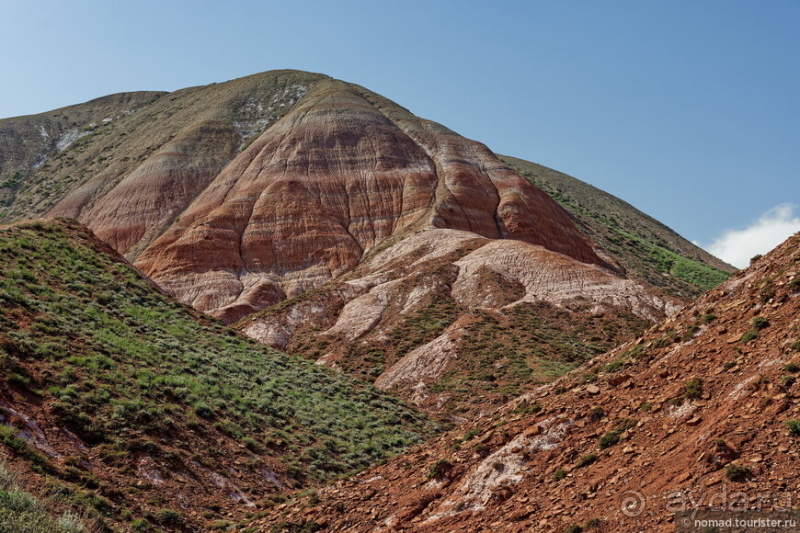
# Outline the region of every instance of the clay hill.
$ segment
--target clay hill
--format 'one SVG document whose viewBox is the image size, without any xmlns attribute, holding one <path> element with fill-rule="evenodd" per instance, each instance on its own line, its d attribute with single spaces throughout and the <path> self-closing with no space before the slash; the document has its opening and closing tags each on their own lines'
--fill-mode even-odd
<svg viewBox="0 0 800 533">
<path fill-rule="evenodd" d="M 426 120 L 367 89 L 322 75 L 293 71 L 276 71 L 177 92 L 120 94 L 43 114 L 0 121 L 0 215 L 9 220 L 41 216 L 76 218 L 178 300 L 235 326 L 256 341 L 344 370 L 457 421 L 485 405 L 501 403 L 640 333 L 734 270 L 634 208 L 573 178 L 518 159 L 500 159 L 485 146 Z"/>
<path fill-rule="evenodd" d="M 277 506 L 271 514 L 248 525 L 247 531 L 413 531 L 417 532 L 486 531 L 608 532 L 675 531 L 673 512 L 720 507 L 733 511 L 745 509 L 797 509 L 800 425 L 800 233 L 679 312 L 648 330 L 642 337 L 604 354 L 561 378 L 516 399 L 494 412 L 464 425 L 378 467 Z"/>
<path fill-rule="evenodd" d="M 31 529 L 31 523 L 13 522 L 37 506 L 7 487 L 8 469 L 22 476 L 27 489 L 62 509 L 74 509 L 94 531 L 196 531 L 223 530 L 280 499 L 286 491 L 314 485 L 377 463 L 432 435 L 437 428 L 426 417 L 398 400 L 347 376 L 263 346 L 163 294 L 111 248 L 74 221 L 45 220 L 0 227 L 0 444 L 0 529 L 4 531 L 87 531 L 80 529 Z"/>
</svg>

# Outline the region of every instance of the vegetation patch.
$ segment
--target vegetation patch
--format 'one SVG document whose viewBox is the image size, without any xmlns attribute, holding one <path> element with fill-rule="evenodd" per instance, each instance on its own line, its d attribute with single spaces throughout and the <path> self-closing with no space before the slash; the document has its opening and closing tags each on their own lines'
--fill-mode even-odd
<svg viewBox="0 0 800 533">
<path fill-rule="evenodd" d="M 744 334 L 743 335 L 740 340 L 744 343 L 747 343 L 759 337 L 759 334 L 757 329 L 753 328 L 751 328 Z"/>
<path fill-rule="evenodd" d="M 726 466 L 725 471 L 725 476 L 732 481 L 739 482 L 744 481 L 752 475 L 751 471 L 748 467 L 740 465 L 733 463 L 731 463 Z"/>
<path fill-rule="evenodd" d="M 696 399 L 701 397 L 703 393 L 703 383 L 701 378 L 696 376 L 691 378 L 684 383 L 684 397 L 691 399 Z"/>
<path fill-rule="evenodd" d="M 0 531 L 7 532 L 46 533 L 90 533 L 88 529 L 79 516 L 69 511 L 59 515 L 44 502 L 24 490 L 14 473 L 8 469 L 5 463 L 0 460 Z"/>
<path fill-rule="evenodd" d="M 131 267 L 99 252 L 95 237 L 76 224 L 65 222 L 23 223 L 0 231 L 0 252 L 4 259 L 0 267 L 0 378 L 16 393 L 38 395 L 56 421 L 92 446 L 103 446 L 109 461 L 127 465 L 124 453 L 165 454 L 162 443 L 188 437 L 203 451 L 199 459 L 213 465 L 219 438 L 234 439 L 254 452 L 262 450 L 280 459 L 290 474 L 302 483 L 323 480 L 366 467 L 401 451 L 435 431 L 436 427 L 418 412 L 393 397 L 342 374 L 265 347 L 159 293 Z M 28 453 L 23 441 L 6 429 L 0 440 L 18 454 Z M 174 522 L 178 518 L 166 511 L 155 521 Z"/>
<path fill-rule="evenodd" d="M 525 302 L 504 311 L 504 317 L 477 311 L 461 340 L 459 350 L 471 356 L 461 359 L 458 366 L 446 372 L 440 381 L 431 387 L 432 392 L 452 391 L 462 398 L 494 395 L 498 403 L 510 400 L 540 384 L 550 382 L 602 352 L 643 332 L 650 325 L 640 318 L 613 309 L 601 314 L 567 311 L 545 302 Z M 462 403 L 452 402 L 447 407 L 453 412 L 465 407 Z M 587 380 L 597 380 L 595 375 L 586 376 Z M 535 408 L 518 406 L 521 411 Z"/>
<path fill-rule="evenodd" d="M 790 419 L 783 422 L 789 430 L 790 434 L 796 436 L 800 436 L 800 420 L 794 419 Z"/>
</svg>

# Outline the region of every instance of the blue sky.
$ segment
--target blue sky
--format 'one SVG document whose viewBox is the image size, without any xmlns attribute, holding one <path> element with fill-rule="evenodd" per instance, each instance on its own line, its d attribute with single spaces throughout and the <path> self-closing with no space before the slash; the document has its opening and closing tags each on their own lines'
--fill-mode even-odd
<svg viewBox="0 0 800 533">
<path fill-rule="evenodd" d="M 112 1 L 0 0 L 0 46 L 3 50 L 0 117 L 37 113 L 125 90 L 168 90 L 221 81 L 271 69 L 290 68 L 320 72 L 365 86 L 392 99 L 418 115 L 435 120 L 500 152 L 540 163 L 580 178 L 625 200 L 726 259 L 744 265 L 753 254 L 764 252 L 800 228 L 800 0 L 742 1 L 737 0 L 537 1 L 352 1 Z"/>
</svg>

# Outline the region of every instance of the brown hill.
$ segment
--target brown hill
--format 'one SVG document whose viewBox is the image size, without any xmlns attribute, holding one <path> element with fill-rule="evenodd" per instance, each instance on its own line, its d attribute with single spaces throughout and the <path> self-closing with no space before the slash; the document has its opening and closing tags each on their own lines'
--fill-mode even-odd
<svg viewBox="0 0 800 533">
<path fill-rule="evenodd" d="M 303 527 L 318 531 L 580 531 L 675 531 L 673 512 L 722 506 L 726 509 L 759 508 L 765 510 L 796 507 L 800 429 L 800 395 L 797 382 L 800 363 L 800 233 L 752 265 L 638 339 L 596 359 L 555 382 L 524 395 L 488 416 L 482 417 L 383 465 L 318 491 L 312 498 L 300 497 L 275 509 L 271 515 L 251 524 L 249 531 L 295 531 Z"/>
<path fill-rule="evenodd" d="M 358 265 L 363 256 L 394 235 L 419 229 L 444 228 L 466 231 L 492 239 L 515 239 L 539 245 L 585 263 L 604 264 L 564 212 L 545 194 L 498 161 L 488 149 L 429 122 L 417 118 L 400 107 L 365 90 L 333 79 L 318 82 L 295 107 L 247 148 L 211 182 L 167 232 L 136 258 L 136 265 L 163 286 L 197 309 L 231 320 L 319 286 Z"/>
<path fill-rule="evenodd" d="M 365 89 L 317 74 L 276 70 L 227 82 L 168 93 L 134 93 L 115 95 L 44 114 L 0 121 L 0 187 L 3 195 L 0 216 L 11 220 L 45 215 L 77 218 L 121 253 L 167 285 L 186 302 L 230 320 L 287 296 L 295 296 L 345 271 L 399 232 L 424 227 L 459 229 L 490 238 L 510 238 L 538 244 L 585 262 L 615 266 L 624 254 L 607 255 L 567 222 L 564 212 L 481 145 L 463 138 L 439 125 L 418 118 L 401 107 Z M 692 247 L 672 234 L 673 251 Z M 643 217 L 628 218 L 626 222 L 635 233 Z M 528 173 L 531 164 L 514 159 Z"/>
<path fill-rule="evenodd" d="M 6 217 L 37 215 L 75 217 L 180 301 L 230 323 L 248 317 L 238 327 L 255 339 L 340 368 L 455 416 L 485 402 L 502 402 L 634 336 L 681 305 L 698 287 L 726 276 L 699 257 L 654 253 L 647 234 L 611 253 L 589 235 L 614 245 L 615 239 L 566 210 L 530 181 L 497 158 L 487 147 L 419 117 L 369 90 L 321 75 L 278 70 L 214 85 L 149 96 L 152 102 L 103 119 L 72 144 L 34 150 L 25 156 L 42 164 L 17 169 L 21 178 L 9 181 Z M 89 114 L 90 104 L 39 116 L 13 119 L 6 126 L 27 131 L 60 117 Z M 638 257 L 670 265 L 666 272 L 630 269 Z M 641 214 L 623 219 L 637 227 Z"/>
</svg>

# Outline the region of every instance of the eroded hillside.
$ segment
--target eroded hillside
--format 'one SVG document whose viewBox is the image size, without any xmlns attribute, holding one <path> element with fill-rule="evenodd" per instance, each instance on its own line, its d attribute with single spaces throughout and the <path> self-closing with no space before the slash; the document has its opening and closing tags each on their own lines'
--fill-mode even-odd
<svg viewBox="0 0 800 533">
<path fill-rule="evenodd" d="M 672 294 L 688 297 L 695 297 L 716 286 L 727 278 L 735 269 L 682 237 L 662 223 L 639 211 L 626 202 L 575 178 L 538 164 L 507 156 L 500 156 L 502 160 L 543 190 L 573 215 L 581 229 L 597 242 L 624 266 L 629 276 L 643 281 L 650 285 L 662 287 Z"/>
<path fill-rule="evenodd" d="M 635 210 L 617 212 L 622 202 L 604 194 L 601 202 L 568 202 L 564 192 L 531 175 L 531 166 L 515 170 L 482 145 L 421 117 L 362 87 L 321 75 L 292 71 L 273 71 L 213 85 L 150 95 L 153 101 L 117 115 L 91 102 L 52 113 L 5 121 L 9 132 L 47 131 L 50 122 L 69 116 L 111 113 L 73 143 L 33 149 L 15 172 L 23 173 L 8 190 L 6 216 L 14 218 L 34 215 L 75 217 L 179 301 L 232 324 L 261 342 L 340 368 L 458 421 L 486 405 L 499 404 L 634 336 L 681 306 L 691 296 L 725 278 L 720 263 Z M 565 208 L 537 187 L 537 183 L 547 189 Z M 103 101 L 127 101 L 125 95 Z"/>
<path fill-rule="evenodd" d="M 596 265 L 582 263 L 539 246 L 513 240 L 492 240 L 464 231 L 437 229 L 415 232 L 396 245 L 379 252 L 351 272 L 318 289 L 243 320 L 236 326 L 252 338 L 346 371 L 376 384 L 379 388 L 395 390 L 429 410 L 449 415 L 456 421 L 487 406 L 500 403 L 552 379 L 645 330 L 649 325 L 677 309 L 677 301 L 655 295 L 639 285 Z"/>
<path fill-rule="evenodd" d="M 615 532 L 676 531 L 672 513 L 723 505 L 725 509 L 759 508 L 765 510 L 793 508 L 797 497 L 800 426 L 800 233 L 682 311 L 649 330 L 643 337 L 605 354 L 551 384 L 521 396 L 494 413 L 467 424 L 377 468 L 318 491 L 313 501 L 300 497 L 249 526 L 258 531 L 290 531 L 309 526 L 319 531 L 544 531 L 586 530 Z"/>
</svg>

